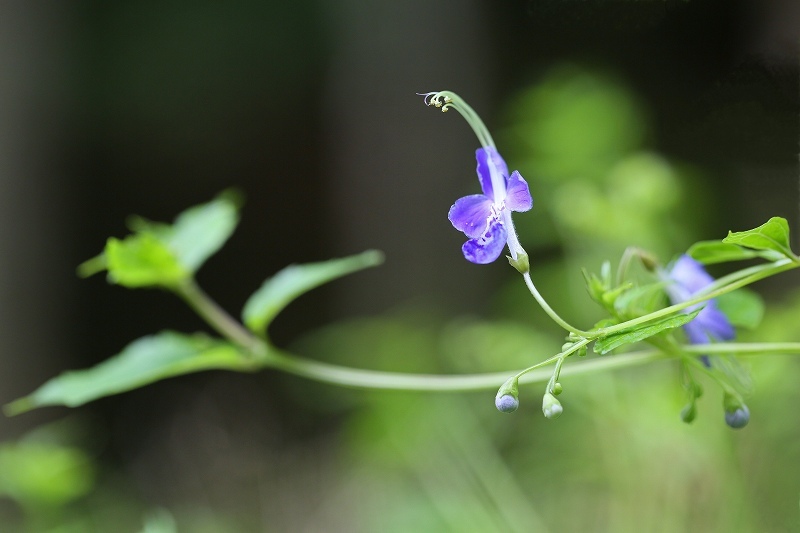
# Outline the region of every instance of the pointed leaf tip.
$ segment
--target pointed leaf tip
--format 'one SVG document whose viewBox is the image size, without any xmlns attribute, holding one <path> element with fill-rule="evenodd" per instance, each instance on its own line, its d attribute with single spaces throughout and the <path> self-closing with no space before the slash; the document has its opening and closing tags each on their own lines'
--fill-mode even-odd
<svg viewBox="0 0 800 533">
<path fill-rule="evenodd" d="M 65 372 L 49 380 L 29 395 L 11 402 L 4 407 L 4 412 L 10 417 L 39 407 L 58 405 L 76 407 L 97 399 L 131 390 L 170 377 L 211 369 L 222 369 L 238 371 L 253 371 L 252 362 L 232 344 L 200 334 L 189 335 L 170 331 L 164 331 L 157 334 L 143 337 L 129 344 L 118 354 L 90 368 Z"/>
<path fill-rule="evenodd" d="M 781 217 L 772 217 L 765 223 L 754 229 L 741 232 L 729 232 L 728 236 L 721 241 L 724 243 L 730 243 L 758 250 L 775 251 L 794 261 L 798 260 L 797 256 L 792 252 L 789 237 L 789 228 L 787 220 Z"/>
<path fill-rule="evenodd" d="M 280 311 L 295 299 L 312 289 L 346 275 L 363 269 L 380 265 L 384 259 L 383 253 L 376 250 L 369 250 L 360 254 L 344 258 L 300 265 L 290 265 L 265 281 L 262 285 L 247 301 L 242 312 L 243 321 L 250 330 L 261 335 L 265 333 L 267 327 Z"/>
</svg>

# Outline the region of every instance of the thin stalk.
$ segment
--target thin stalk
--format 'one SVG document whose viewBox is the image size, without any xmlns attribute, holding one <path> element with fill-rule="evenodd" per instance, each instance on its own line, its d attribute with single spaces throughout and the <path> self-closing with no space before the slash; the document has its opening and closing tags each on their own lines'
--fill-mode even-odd
<svg viewBox="0 0 800 533">
<path fill-rule="evenodd" d="M 242 326 L 202 290 L 192 278 L 174 289 L 175 293 L 179 296 L 201 317 L 215 330 L 224 337 L 246 350 L 246 352 L 260 358 L 264 357 L 267 352 L 265 344 Z"/>
<path fill-rule="evenodd" d="M 334 385 L 365 389 L 456 392 L 461 391 L 493 390 L 506 380 L 511 372 L 500 372 L 480 374 L 446 375 L 395 373 L 349 368 L 297 357 L 276 350 L 271 355 L 269 366 L 298 376 Z M 636 351 L 617 356 L 598 358 L 564 367 L 561 372 L 561 376 L 571 376 L 612 369 L 636 366 L 650 362 L 672 358 L 673 356 L 657 350 Z M 544 368 L 533 370 L 529 368 L 520 372 L 519 384 L 548 382 L 553 372 Z M 556 361 L 559 355 L 539 364 L 549 364 Z M 796 349 L 800 353 L 800 343 Z"/>
<path fill-rule="evenodd" d="M 522 275 L 529 290 L 540 306 L 548 315 L 551 319 L 564 329 L 581 337 L 587 337 L 589 333 L 574 327 L 561 318 L 547 303 L 536 288 L 530 277 L 530 272 L 526 272 Z"/>
</svg>

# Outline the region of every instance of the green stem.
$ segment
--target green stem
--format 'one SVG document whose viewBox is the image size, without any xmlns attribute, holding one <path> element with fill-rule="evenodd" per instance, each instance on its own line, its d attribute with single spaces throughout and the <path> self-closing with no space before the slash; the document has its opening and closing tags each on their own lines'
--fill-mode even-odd
<svg viewBox="0 0 800 533">
<path fill-rule="evenodd" d="M 510 372 L 458 375 L 443 375 L 396 373 L 348 368 L 297 357 L 275 350 L 271 355 L 269 366 L 302 377 L 330 384 L 356 388 L 371 389 L 418 391 L 439 391 L 443 392 L 489 390 L 495 389 L 508 378 Z M 566 376 L 571 376 L 612 369 L 635 366 L 673 357 L 658 350 L 649 350 L 638 352 L 631 352 L 617 356 L 598 358 L 564 367 L 560 374 Z M 546 369 L 536 369 L 532 367 L 519 372 L 519 383 L 540 383 L 550 380 L 552 372 Z M 558 355 L 536 366 L 548 364 L 558 360 Z M 800 343 L 796 350 L 800 353 Z"/>
<path fill-rule="evenodd" d="M 564 329 L 581 337 L 587 337 L 589 333 L 574 327 L 561 318 L 547 303 L 538 291 L 531 279 L 529 272 L 524 272 L 523 276 L 525 283 L 529 290 L 540 306 L 548 315 L 551 319 Z"/>
<path fill-rule="evenodd" d="M 440 91 L 430 96 L 428 104 L 432 103 L 437 107 L 441 107 L 443 112 L 452 108 L 459 112 L 469 125 L 470 125 L 482 146 L 487 147 L 495 148 L 495 144 L 491 135 L 483 122 L 475 111 L 460 97 L 457 94 L 450 91 Z"/>
<path fill-rule="evenodd" d="M 173 289 L 175 293 L 179 296 L 201 317 L 215 330 L 224 337 L 241 347 L 257 358 L 264 358 L 268 352 L 263 341 L 257 338 L 233 318 L 200 288 L 192 278 Z"/>
<path fill-rule="evenodd" d="M 268 366 L 298 376 L 327 384 L 366 389 L 452 392 L 496 389 L 512 372 L 498 372 L 477 374 L 451 375 L 396 373 L 350 368 L 298 357 L 271 347 Z M 563 367 L 559 374 L 563 376 L 571 376 L 635 366 L 655 361 L 680 358 L 682 354 L 669 352 L 659 349 L 652 349 L 596 358 Z M 704 345 L 687 345 L 680 347 L 683 352 L 700 354 L 721 353 L 737 353 L 742 355 L 767 354 L 800 354 L 800 343 L 756 343 L 750 344 L 728 343 L 716 343 Z M 552 371 L 542 368 L 559 360 L 565 354 L 558 354 L 516 373 L 520 384 L 548 382 L 552 376 Z M 576 351 L 592 341 L 585 339 L 572 346 L 571 350 Z"/>
</svg>

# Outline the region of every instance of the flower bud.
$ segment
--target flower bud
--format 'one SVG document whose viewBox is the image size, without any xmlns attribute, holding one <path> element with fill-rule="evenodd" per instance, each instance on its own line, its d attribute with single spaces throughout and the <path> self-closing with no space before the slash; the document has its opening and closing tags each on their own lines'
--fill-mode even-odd
<svg viewBox="0 0 800 533">
<path fill-rule="evenodd" d="M 515 376 L 508 379 L 499 389 L 496 395 L 495 402 L 496 408 L 501 412 L 505 412 L 507 413 L 516 411 L 519 407 L 518 392 L 518 378 Z"/>
<path fill-rule="evenodd" d="M 497 409 L 501 412 L 508 413 L 516 411 L 519 407 L 519 403 L 518 399 L 508 394 L 502 396 L 496 397 L 495 401 L 495 405 Z"/>
<path fill-rule="evenodd" d="M 696 417 L 697 413 L 696 406 L 695 402 L 690 402 L 692 403 L 686 405 L 682 410 L 680 414 L 682 421 L 687 424 L 693 422 Z"/>
<path fill-rule="evenodd" d="M 542 410 L 545 417 L 549 419 L 555 419 L 559 417 L 563 412 L 563 408 L 560 402 L 556 399 L 554 395 L 548 392 L 543 396 Z"/>
<path fill-rule="evenodd" d="M 734 429 L 739 429 L 744 427 L 748 424 L 750 417 L 749 410 L 746 405 L 742 405 L 740 408 L 732 412 L 728 411 L 725 411 L 725 421 L 728 426 Z"/>
<path fill-rule="evenodd" d="M 518 258 L 514 259 L 508 255 L 507 258 L 509 262 L 519 273 L 524 274 L 528 273 L 530 271 L 530 267 L 529 256 L 524 251 L 516 253 Z"/>
<path fill-rule="evenodd" d="M 659 263 L 656 257 L 652 254 L 646 251 L 639 249 L 638 248 L 636 252 L 642 264 L 647 270 L 651 272 L 655 272 L 659 267 Z"/>
<path fill-rule="evenodd" d="M 726 393 L 723 398 L 724 411 L 725 421 L 728 426 L 734 429 L 739 429 L 744 427 L 749 423 L 750 415 L 748 407 L 738 398 Z"/>
<path fill-rule="evenodd" d="M 562 393 L 563 389 L 562 385 L 558 382 L 554 384 L 553 393 L 556 396 L 560 395 Z"/>
</svg>

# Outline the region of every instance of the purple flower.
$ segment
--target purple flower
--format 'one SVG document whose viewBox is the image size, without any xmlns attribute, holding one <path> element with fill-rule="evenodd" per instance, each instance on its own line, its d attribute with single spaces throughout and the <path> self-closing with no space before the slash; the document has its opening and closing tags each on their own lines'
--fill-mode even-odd
<svg viewBox="0 0 800 533">
<path fill-rule="evenodd" d="M 716 302 L 712 299 L 705 302 L 685 308 L 685 312 L 690 312 L 702 306 L 702 309 L 695 319 L 682 326 L 691 344 L 706 344 L 716 341 L 732 340 L 735 336 L 735 330 L 727 318 L 716 306 Z M 701 264 L 689 256 L 684 254 L 674 262 L 666 277 L 669 282 L 665 288 L 671 302 L 677 304 L 690 300 L 701 290 L 714 282 L 713 278 L 706 272 Z M 702 356 L 702 360 L 706 365 L 711 366 L 707 356 Z"/>
<path fill-rule="evenodd" d="M 494 147 L 483 147 L 476 151 L 478 177 L 483 193 L 463 197 L 457 200 L 450 209 L 448 217 L 455 228 L 465 233 L 470 239 L 461 247 L 465 258 L 475 264 L 486 264 L 495 261 L 500 255 L 507 243 L 514 259 L 518 253 L 524 252 L 518 242 L 511 218 L 511 211 L 523 212 L 531 209 L 533 202 L 527 183 L 516 170 L 509 176 L 506 164 Z"/>
</svg>

